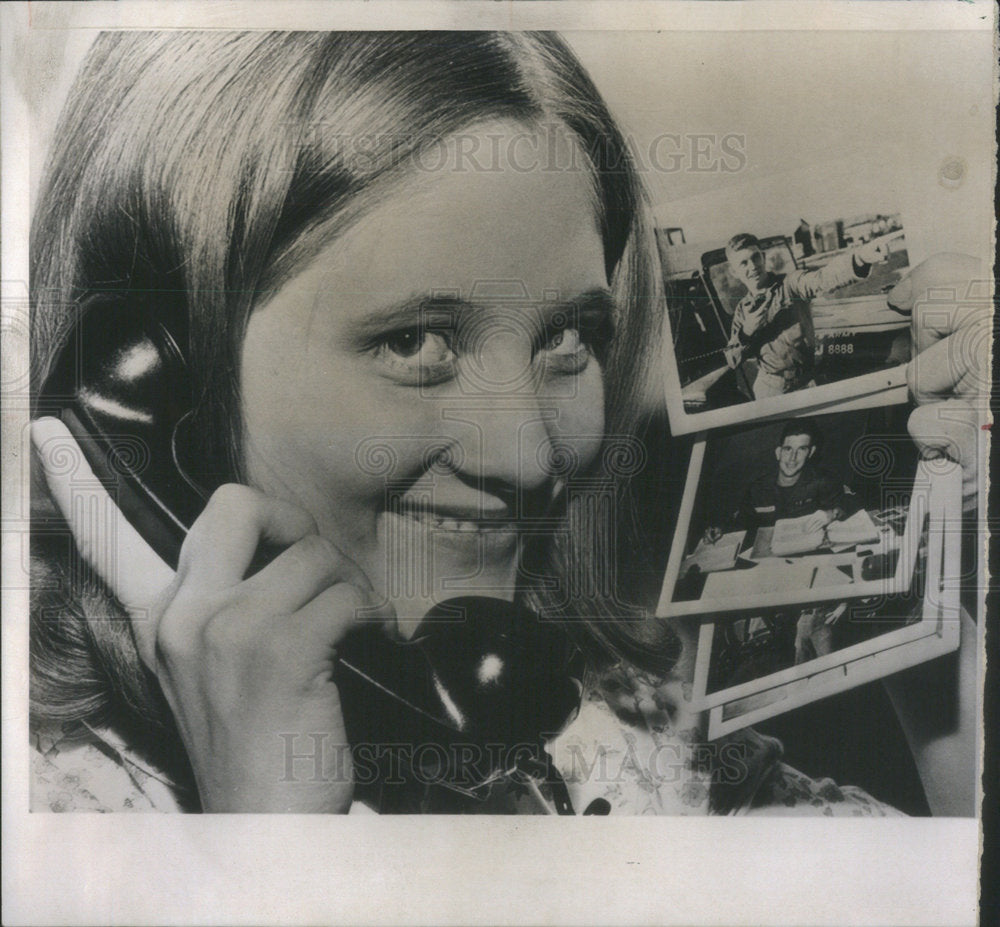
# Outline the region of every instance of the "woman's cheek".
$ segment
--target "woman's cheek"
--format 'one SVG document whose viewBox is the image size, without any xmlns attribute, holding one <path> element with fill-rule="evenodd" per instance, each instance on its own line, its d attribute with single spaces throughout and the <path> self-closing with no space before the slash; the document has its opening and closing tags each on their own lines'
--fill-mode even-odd
<svg viewBox="0 0 1000 927">
<path fill-rule="evenodd" d="M 591 462 L 599 451 L 604 435 L 604 393 L 603 378 L 600 368 L 594 363 L 577 379 L 575 396 L 561 404 L 557 421 L 558 439 L 571 445 L 583 466 Z"/>
</svg>

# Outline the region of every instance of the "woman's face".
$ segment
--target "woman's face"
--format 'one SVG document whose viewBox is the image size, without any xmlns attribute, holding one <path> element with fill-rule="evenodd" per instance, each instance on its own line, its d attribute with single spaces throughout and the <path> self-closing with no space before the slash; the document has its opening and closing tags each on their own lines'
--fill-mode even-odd
<svg viewBox="0 0 1000 927">
<path fill-rule="evenodd" d="M 564 170 L 520 169 L 502 153 L 530 150 L 523 127 L 499 123 L 451 138 L 438 170 L 417 171 L 252 314 L 243 347 L 242 380 L 248 475 L 252 485 L 301 505 L 314 516 L 320 532 L 363 568 L 378 593 L 394 603 L 403 629 L 437 600 L 467 594 L 513 597 L 519 549 L 528 531 L 553 531 L 562 488 L 551 455 L 568 450 L 583 466 L 596 455 L 603 432 L 603 381 L 598 355 L 609 337 L 612 315 L 590 176 L 570 154 L 552 161 Z M 483 171 L 462 155 L 473 147 L 502 154 Z"/>
</svg>

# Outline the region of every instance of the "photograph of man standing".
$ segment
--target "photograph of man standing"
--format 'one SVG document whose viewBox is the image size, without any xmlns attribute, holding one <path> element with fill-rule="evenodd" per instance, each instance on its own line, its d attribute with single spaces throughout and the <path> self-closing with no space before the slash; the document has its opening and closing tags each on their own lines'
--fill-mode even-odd
<svg viewBox="0 0 1000 927">
<path fill-rule="evenodd" d="M 758 369 L 753 388 L 755 399 L 769 398 L 816 384 L 813 378 L 815 359 L 815 335 L 809 300 L 820 294 L 868 276 L 871 265 L 887 260 L 888 250 L 883 242 L 870 242 L 852 252 L 839 255 L 820 269 L 777 273 L 766 269 L 765 256 L 758 239 L 750 233 L 741 233 L 728 240 L 726 254 L 731 272 L 748 290 L 735 309 L 729 340 L 724 352 L 728 367 L 735 369 L 749 359 L 757 360 Z"/>
</svg>

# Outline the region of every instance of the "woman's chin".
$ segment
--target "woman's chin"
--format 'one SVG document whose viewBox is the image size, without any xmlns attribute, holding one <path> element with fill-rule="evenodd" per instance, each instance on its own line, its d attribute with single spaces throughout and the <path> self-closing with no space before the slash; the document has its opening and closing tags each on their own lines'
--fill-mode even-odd
<svg viewBox="0 0 1000 927">
<path fill-rule="evenodd" d="M 419 621 L 433 605 L 455 596 L 475 595 L 512 599 L 515 590 L 519 544 L 519 533 L 515 525 L 483 526 L 467 522 L 424 519 L 396 513 L 384 513 L 378 520 L 379 546 L 384 555 L 384 572 L 380 582 L 372 577 L 373 584 L 385 590 L 386 597 L 395 608 L 401 631 L 408 637 L 402 625 Z"/>
</svg>

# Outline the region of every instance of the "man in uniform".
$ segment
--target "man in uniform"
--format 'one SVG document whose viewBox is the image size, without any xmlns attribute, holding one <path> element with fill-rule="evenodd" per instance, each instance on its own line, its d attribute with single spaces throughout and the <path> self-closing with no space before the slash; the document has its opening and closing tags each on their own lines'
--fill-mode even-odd
<svg viewBox="0 0 1000 927">
<path fill-rule="evenodd" d="M 736 518 L 740 528 L 752 529 L 773 524 L 779 519 L 812 516 L 803 529 L 807 532 L 822 530 L 833 521 L 845 518 L 850 506 L 847 492 L 842 483 L 827 473 L 813 461 L 819 442 L 819 429 L 811 418 L 799 418 L 786 421 L 775 449 L 776 467 L 753 480 L 745 492 Z M 705 531 L 705 539 L 713 544 L 723 534 L 722 528 L 711 526 Z"/>
<path fill-rule="evenodd" d="M 742 232 L 731 239 L 725 247 L 730 270 L 747 288 L 748 292 L 737 305 L 725 354 L 727 366 L 736 369 L 746 358 L 758 359 L 758 373 L 753 385 L 755 398 L 760 399 L 776 396 L 812 385 L 815 348 L 815 337 L 809 302 L 815 296 L 867 276 L 872 264 L 884 261 L 888 256 L 886 245 L 873 241 L 852 252 L 840 255 L 818 270 L 799 270 L 786 274 L 767 271 L 763 252 L 756 236 Z"/>
</svg>

